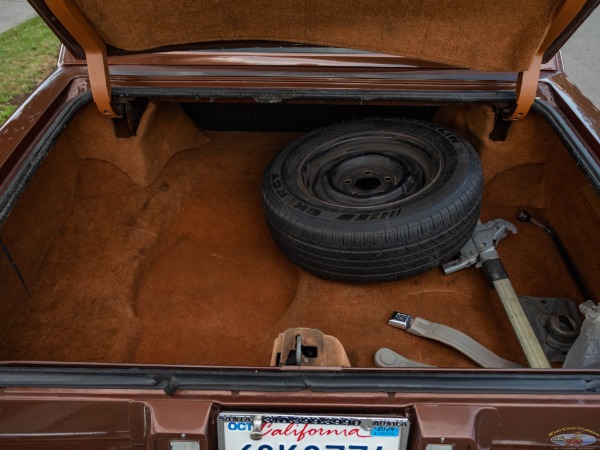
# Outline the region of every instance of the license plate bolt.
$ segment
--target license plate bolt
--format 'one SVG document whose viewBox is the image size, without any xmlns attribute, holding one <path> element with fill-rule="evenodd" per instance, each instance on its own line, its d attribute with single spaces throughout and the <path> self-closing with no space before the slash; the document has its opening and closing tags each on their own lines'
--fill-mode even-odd
<svg viewBox="0 0 600 450">
<path fill-rule="evenodd" d="M 252 429 L 250 433 L 250 438 L 253 440 L 261 440 L 263 436 L 262 435 L 262 425 L 263 421 L 261 415 L 258 415 L 253 417 L 252 424 Z"/>
<path fill-rule="evenodd" d="M 370 431 L 373 427 L 373 421 L 368 419 L 363 419 L 361 422 L 361 428 L 362 428 L 367 431 Z"/>
</svg>

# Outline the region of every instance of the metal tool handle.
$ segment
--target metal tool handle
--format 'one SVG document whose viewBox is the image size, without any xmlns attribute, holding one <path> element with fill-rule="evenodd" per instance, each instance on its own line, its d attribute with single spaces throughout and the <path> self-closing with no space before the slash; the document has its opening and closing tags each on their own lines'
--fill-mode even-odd
<svg viewBox="0 0 600 450">
<path fill-rule="evenodd" d="M 493 284 L 505 310 L 527 359 L 531 368 L 552 368 L 537 338 L 534 333 L 519 301 L 516 293 L 500 260 L 498 259 L 494 259 L 483 262 L 483 268 Z"/>
<path fill-rule="evenodd" d="M 406 329 L 411 334 L 436 340 L 454 348 L 481 366 L 487 368 L 517 368 L 521 366 L 513 362 L 503 359 L 467 335 L 453 328 L 443 325 L 431 322 L 421 318 L 412 318 L 410 328 Z"/>
</svg>

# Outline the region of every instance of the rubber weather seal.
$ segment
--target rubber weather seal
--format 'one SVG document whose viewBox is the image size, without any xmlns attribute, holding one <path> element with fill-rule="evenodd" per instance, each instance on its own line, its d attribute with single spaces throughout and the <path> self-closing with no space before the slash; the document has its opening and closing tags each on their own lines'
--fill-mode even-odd
<svg viewBox="0 0 600 450">
<path fill-rule="evenodd" d="M 234 391 L 238 390 L 272 392 L 293 392 L 307 390 L 318 392 L 374 392 L 397 393 L 421 392 L 448 393 L 511 393 L 556 395 L 561 394 L 600 394 L 600 373 L 596 371 L 560 371 L 552 373 L 537 371 L 492 371 L 488 369 L 480 371 L 420 369 L 399 370 L 340 370 L 317 372 L 290 371 L 262 369 L 175 369 L 143 367 L 132 368 L 88 367 L 24 367 L 0 366 L 0 388 L 19 387 L 114 389 L 132 389 L 167 390 L 173 379 L 177 379 L 177 390 L 209 390 Z"/>
</svg>

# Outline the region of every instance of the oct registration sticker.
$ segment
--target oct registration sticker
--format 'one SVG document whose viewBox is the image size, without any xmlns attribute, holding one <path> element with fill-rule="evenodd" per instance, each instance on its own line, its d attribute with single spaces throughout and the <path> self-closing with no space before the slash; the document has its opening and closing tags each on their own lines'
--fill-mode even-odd
<svg viewBox="0 0 600 450">
<path fill-rule="evenodd" d="M 410 423 L 406 417 L 371 417 L 345 416 L 245 413 L 221 413 L 218 417 L 219 450 L 405 450 Z"/>
</svg>

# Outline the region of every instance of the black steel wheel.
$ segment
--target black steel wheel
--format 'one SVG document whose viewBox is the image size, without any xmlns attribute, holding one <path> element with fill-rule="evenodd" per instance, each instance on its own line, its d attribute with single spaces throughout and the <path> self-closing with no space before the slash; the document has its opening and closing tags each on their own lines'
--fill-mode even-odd
<svg viewBox="0 0 600 450">
<path fill-rule="evenodd" d="M 452 132 L 429 122 L 404 118 L 374 118 L 345 123 L 314 131 L 293 142 L 277 155 L 266 170 L 263 181 L 263 197 L 266 220 L 274 239 L 285 254 L 301 267 L 323 277 L 348 282 L 396 280 L 417 274 L 440 265 L 457 253 L 473 231 L 479 216 L 482 191 L 482 171 L 479 157 L 466 141 Z"/>
</svg>

